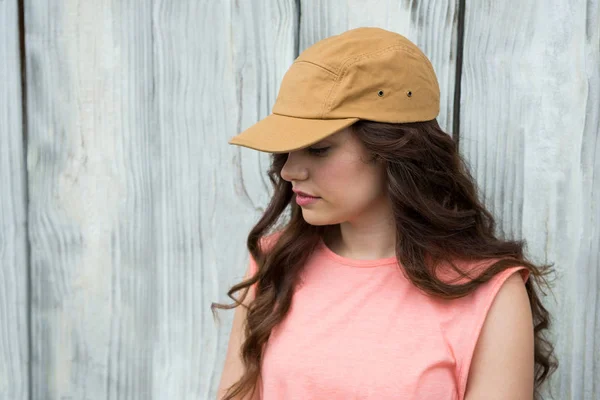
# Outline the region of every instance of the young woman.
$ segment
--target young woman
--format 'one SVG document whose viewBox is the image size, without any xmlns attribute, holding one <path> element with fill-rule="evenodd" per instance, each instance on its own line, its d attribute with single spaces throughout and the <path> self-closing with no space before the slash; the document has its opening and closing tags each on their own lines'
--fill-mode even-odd
<svg viewBox="0 0 600 400">
<path fill-rule="evenodd" d="M 444 399 L 531 399 L 556 367 L 551 345 L 544 337 L 550 318 L 537 293 L 551 267 L 534 265 L 523 255 L 523 243 L 496 237 L 494 219 L 478 198 L 476 186 L 452 138 L 438 127 L 439 86 L 431 63 L 417 47 L 401 35 L 378 28 L 359 28 L 322 40 L 304 51 L 294 62 L 283 79 L 273 113 L 229 142 L 273 154 L 269 175 L 275 190 L 267 210 L 247 238 L 250 261 L 245 280 L 227 292 L 236 303 L 230 306 L 213 304 L 213 309 L 237 307 L 218 395 L 218 400 L 399 399 L 439 400 Z M 242 290 L 241 300 L 232 296 Z"/>
</svg>

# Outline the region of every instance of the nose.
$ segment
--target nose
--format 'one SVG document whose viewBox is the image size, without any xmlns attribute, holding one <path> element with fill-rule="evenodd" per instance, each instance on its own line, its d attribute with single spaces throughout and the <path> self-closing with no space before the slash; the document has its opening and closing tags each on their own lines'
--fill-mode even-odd
<svg viewBox="0 0 600 400">
<path fill-rule="evenodd" d="M 305 161 L 299 151 L 295 151 L 289 153 L 286 161 L 281 171 L 281 178 L 289 182 L 306 180 L 308 177 L 308 169 Z"/>
</svg>

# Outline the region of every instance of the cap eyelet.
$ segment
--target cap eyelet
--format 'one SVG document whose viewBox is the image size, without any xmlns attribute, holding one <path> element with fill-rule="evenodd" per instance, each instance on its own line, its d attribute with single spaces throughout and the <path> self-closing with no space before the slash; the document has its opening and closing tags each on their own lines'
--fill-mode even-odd
<svg viewBox="0 0 600 400">
<path fill-rule="evenodd" d="M 384 92 L 385 91 L 382 90 L 378 91 L 378 95 L 379 97 L 383 97 L 384 96 Z"/>
<path fill-rule="evenodd" d="M 412 95 L 412 91 L 408 91 L 407 94 L 408 97 L 411 97 Z"/>
</svg>

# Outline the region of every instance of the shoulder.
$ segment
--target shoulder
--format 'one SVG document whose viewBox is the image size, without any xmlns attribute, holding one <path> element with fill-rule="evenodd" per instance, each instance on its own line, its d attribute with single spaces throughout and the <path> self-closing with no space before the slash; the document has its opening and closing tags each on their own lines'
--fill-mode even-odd
<svg viewBox="0 0 600 400">
<path fill-rule="evenodd" d="M 499 274 L 492 280 L 489 309 L 485 317 L 474 351 L 468 374 L 467 385 L 465 396 L 466 400 L 485 398 L 490 399 L 502 399 L 506 398 L 523 399 L 531 399 L 533 394 L 534 366 L 534 338 L 531 308 L 524 281 L 528 279 L 528 274 L 521 269 L 517 274 L 518 268 L 512 268 Z"/>
</svg>

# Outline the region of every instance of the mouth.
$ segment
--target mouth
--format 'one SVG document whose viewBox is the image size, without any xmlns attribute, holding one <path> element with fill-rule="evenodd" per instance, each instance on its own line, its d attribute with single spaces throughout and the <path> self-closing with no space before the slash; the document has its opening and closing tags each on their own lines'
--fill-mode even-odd
<svg viewBox="0 0 600 400">
<path fill-rule="evenodd" d="M 311 198 L 319 198 L 318 196 L 314 196 L 300 191 L 294 191 L 298 197 Z"/>
<path fill-rule="evenodd" d="M 320 199 L 320 197 L 318 197 L 306 194 L 302 192 L 295 192 L 296 194 L 296 203 L 301 206 L 307 206 L 314 203 Z"/>
</svg>

